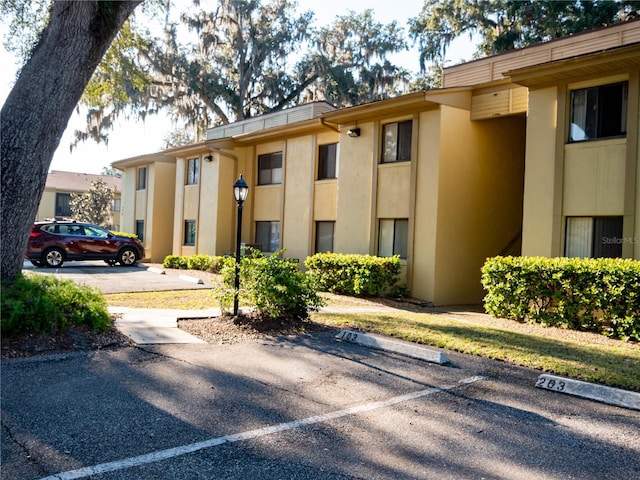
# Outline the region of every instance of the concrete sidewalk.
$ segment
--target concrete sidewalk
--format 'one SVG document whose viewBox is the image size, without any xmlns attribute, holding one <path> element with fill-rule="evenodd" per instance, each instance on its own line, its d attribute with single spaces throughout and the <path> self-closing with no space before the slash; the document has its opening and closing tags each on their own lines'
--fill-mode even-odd
<svg viewBox="0 0 640 480">
<path fill-rule="evenodd" d="M 206 342 L 178 328 L 178 319 L 189 318 L 207 318 L 221 316 L 220 308 L 213 308 L 200 310 L 161 309 L 120 307 L 109 306 L 109 312 L 120 317 L 114 322 L 117 329 L 136 343 L 141 345 L 158 344 L 197 344 Z M 392 311 L 397 310 L 390 307 L 381 306 L 371 307 L 357 307 L 340 307 L 320 308 L 321 312 L 333 313 L 342 312 L 373 312 Z"/>
<path fill-rule="evenodd" d="M 178 318 L 206 318 L 220 315 L 220 309 L 194 310 L 160 309 L 146 309 L 123 307 L 109 307 L 109 312 L 120 316 L 115 323 L 116 328 L 122 333 L 139 345 L 152 344 L 197 344 L 206 342 L 178 328 Z"/>
</svg>

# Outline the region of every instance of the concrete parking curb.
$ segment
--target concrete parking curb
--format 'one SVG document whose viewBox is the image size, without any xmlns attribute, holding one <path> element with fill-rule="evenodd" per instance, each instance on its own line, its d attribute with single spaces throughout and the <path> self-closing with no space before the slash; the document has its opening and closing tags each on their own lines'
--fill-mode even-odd
<svg viewBox="0 0 640 480">
<path fill-rule="evenodd" d="M 555 392 L 585 398 L 607 404 L 640 411 L 640 393 L 628 391 L 577 380 L 542 373 L 539 377 L 535 385 L 536 387 Z"/>
<path fill-rule="evenodd" d="M 443 352 L 430 349 L 424 347 L 409 343 L 378 336 L 347 330 L 343 330 L 334 337 L 338 340 L 359 344 L 371 348 L 396 353 L 413 358 L 422 360 L 433 363 L 442 364 L 449 363 L 449 360 Z"/>
<path fill-rule="evenodd" d="M 162 269 L 154 267 L 146 267 L 146 270 L 150 272 L 159 274 L 164 275 L 166 274 L 166 271 Z"/>
<path fill-rule="evenodd" d="M 179 279 L 193 283 L 200 284 L 204 284 L 204 282 L 203 280 L 199 278 L 186 275 L 179 275 Z"/>
</svg>

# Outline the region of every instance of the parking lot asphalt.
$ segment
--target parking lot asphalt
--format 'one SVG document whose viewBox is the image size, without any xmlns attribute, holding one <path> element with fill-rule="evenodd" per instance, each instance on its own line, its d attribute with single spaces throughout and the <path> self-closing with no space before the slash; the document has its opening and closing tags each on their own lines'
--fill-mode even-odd
<svg viewBox="0 0 640 480">
<path fill-rule="evenodd" d="M 129 292 L 180 290 L 208 288 L 212 286 L 197 282 L 197 276 L 180 274 L 173 272 L 158 274 L 153 268 L 150 272 L 145 264 L 129 267 L 115 266 L 111 267 L 100 261 L 67 262 L 60 268 L 51 269 L 34 267 L 26 260 L 23 265 L 23 270 L 44 274 L 52 274 L 59 278 L 72 280 L 78 283 L 99 289 L 105 294 Z"/>
<path fill-rule="evenodd" d="M 337 341 L 333 332 L 252 341 L 233 345 L 186 344 L 142 345 L 122 349 L 2 361 L 2 478 L 21 480 L 45 478 L 140 479 L 243 479 L 247 478 L 284 479 L 489 479 L 640 478 L 640 412 L 534 388 L 540 372 L 448 351 L 449 364 L 438 365 L 349 342 Z"/>
</svg>

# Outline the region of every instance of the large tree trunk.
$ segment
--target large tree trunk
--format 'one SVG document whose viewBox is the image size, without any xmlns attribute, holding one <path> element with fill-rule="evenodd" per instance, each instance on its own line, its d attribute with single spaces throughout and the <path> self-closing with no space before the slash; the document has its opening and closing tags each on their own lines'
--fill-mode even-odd
<svg viewBox="0 0 640 480">
<path fill-rule="evenodd" d="M 56 1 L 53 6 L 50 21 L 31 57 L 22 70 L 0 113 L 1 145 L 1 184 L 0 275 L 3 281 L 13 279 L 20 273 L 29 235 L 44 188 L 50 164 L 70 117 L 94 71 L 114 38 L 130 14 L 142 0 L 120 1 L 93 1 Z"/>
</svg>

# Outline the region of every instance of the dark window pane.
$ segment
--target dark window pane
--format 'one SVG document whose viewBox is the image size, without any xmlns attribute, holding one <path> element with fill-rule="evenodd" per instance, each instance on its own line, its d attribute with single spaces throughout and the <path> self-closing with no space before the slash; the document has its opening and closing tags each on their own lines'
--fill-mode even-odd
<svg viewBox="0 0 640 480">
<path fill-rule="evenodd" d="M 397 157 L 398 161 L 410 161 L 411 157 L 411 148 L 412 126 L 412 121 L 405 121 L 398 124 L 398 150 Z"/>
<path fill-rule="evenodd" d="M 403 259 L 407 259 L 408 239 L 408 220 L 396 220 L 394 227 L 394 242 L 393 251 L 394 255 L 399 255 Z"/>
<path fill-rule="evenodd" d="M 258 157 L 258 185 L 278 184 L 282 183 L 282 155 L 281 151 L 276 153 L 260 155 Z"/>
<path fill-rule="evenodd" d="M 144 221 L 142 220 L 136 220 L 136 229 L 135 233 L 138 238 L 141 242 L 144 241 Z"/>
<path fill-rule="evenodd" d="M 191 246 L 195 246 L 196 234 L 196 220 L 185 220 L 184 237 L 184 245 Z"/>
<path fill-rule="evenodd" d="M 56 193 L 56 199 L 55 216 L 70 217 L 72 213 L 70 206 L 71 195 L 67 193 Z"/>
<path fill-rule="evenodd" d="M 599 120 L 598 118 L 599 132 L 599 137 L 607 137 L 623 135 L 626 131 L 626 100 L 626 84 L 617 84 L 604 86 L 599 88 L 598 98 Z"/>
<path fill-rule="evenodd" d="M 334 228 L 335 222 L 319 221 L 321 222 L 316 222 L 316 232 L 315 253 L 333 252 Z"/>
<path fill-rule="evenodd" d="M 336 178 L 336 166 L 337 148 L 337 144 L 322 145 L 319 147 L 318 170 L 318 180 Z"/>
<path fill-rule="evenodd" d="M 598 217 L 593 219 L 593 258 L 622 258 L 623 230 L 623 217 Z"/>
</svg>

